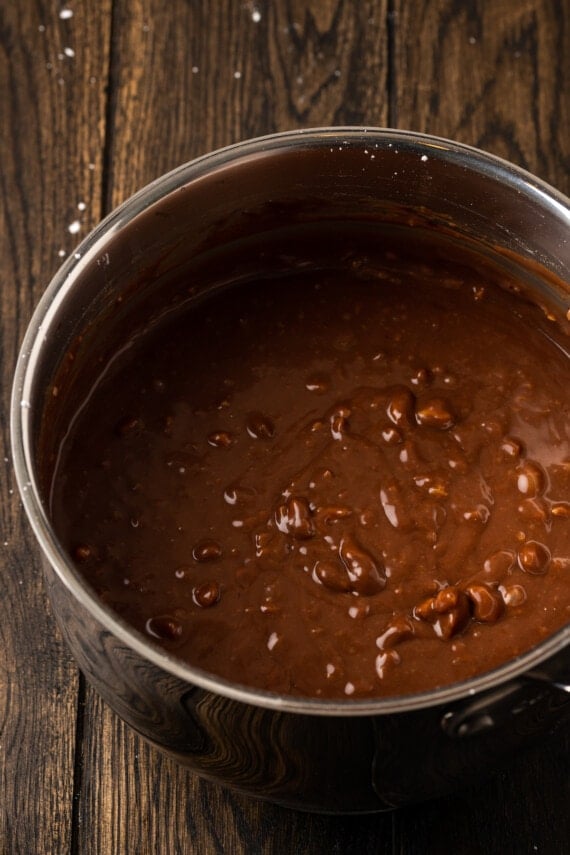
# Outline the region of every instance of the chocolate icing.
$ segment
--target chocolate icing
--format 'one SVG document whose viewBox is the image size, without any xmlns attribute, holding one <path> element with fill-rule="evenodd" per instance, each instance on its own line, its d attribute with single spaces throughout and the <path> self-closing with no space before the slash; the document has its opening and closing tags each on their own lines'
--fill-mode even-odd
<svg viewBox="0 0 570 855">
<path fill-rule="evenodd" d="M 257 258 L 280 259 L 251 274 L 251 246 L 238 247 L 225 271 L 223 287 L 187 301 L 129 343 L 87 392 L 62 441 L 52 487 L 52 515 L 58 536 L 102 599 L 155 642 L 197 666 L 237 682 L 289 694 L 323 697 L 370 697 L 411 693 L 469 678 L 518 655 L 569 621 L 570 613 L 570 470 L 568 337 L 547 311 L 525 298 L 522 284 L 510 270 L 433 233 L 411 243 L 409 233 L 389 233 L 374 242 L 364 230 L 341 239 L 331 225 L 304 235 L 276 237 Z M 191 278 L 181 272 L 181 290 L 192 295 Z"/>
</svg>

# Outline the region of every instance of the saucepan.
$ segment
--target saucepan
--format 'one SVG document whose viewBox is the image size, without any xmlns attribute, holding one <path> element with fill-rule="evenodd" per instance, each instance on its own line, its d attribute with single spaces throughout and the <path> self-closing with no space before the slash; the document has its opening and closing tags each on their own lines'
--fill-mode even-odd
<svg viewBox="0 0 570 855">
<path fill-rule="evenodd" d="M 462 239 L 479 243 L 524 271 L 527 289 L 567 318 L 570 307 L 570 201 L 556 190 L 512 164 L 471 147 L 435 137 L 402 131 L 359 128 L 327 128 L 288 132 L 243 142 L 204 156 L 156 180 L 115 210 L 86 238 L 56 274 L 35 311 L 21 349 L 14 380 L 11 425 L 15 471 L 22 501 L 43 558 L 46 586 L 61 631 L 83 673 L 112 709 L 144 738 L 202 776 L 245 793 L 300 809 L 336 813 L 378 812 L 443 794 L 495 769 L 530 742 L 567 725 L 570 715 L 570 624 L 500 668 L 463 682 L 407 696 L 360 700 L 326 700 L 288 696 L 235 684 L 177 659 L 131 627 L 102 602 L 70 561 L 50 520 L 45 460 L 66 425 L 66 407 L 123 338 L 176 300 L 176 283 L 188 260 L 223 244 L 287 222 L 299 224 L 334 217 L 345 220 L 396 218 L 405 223 L 418 218 L 444 225 Z M 53 395 L 54 377 L 58 377 L 58 396 Z"/>
</svg>

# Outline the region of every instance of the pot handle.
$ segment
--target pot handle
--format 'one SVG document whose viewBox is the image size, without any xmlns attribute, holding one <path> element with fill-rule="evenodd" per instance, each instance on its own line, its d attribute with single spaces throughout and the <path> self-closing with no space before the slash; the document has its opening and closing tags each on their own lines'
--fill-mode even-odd
<svg viewBox="0 0 570 855">
<path fill-rule="evenodd" d="M 565 693 L 570 694 L 570 674 L 553 677 L 547 673 L 542 671 L 532 671 L 525 674 L 525 679 L 526 679 L 540 683 L 546 683 L 553 688 Z"/>
<path fill-rule="evenodd" d="M 507 722 L 511 726 L 529 719 L 538 719 L 562 713 L 567 715 L 570 707 L 570 675 L 566 673 L 550 673 L 548 668 L 527 672 L 518 679 L 510 682 L 500 688 L 446 713 L 441 718 L 441 728 L 452 739 L 471 737 L 494 728 L 503 727 Z"/>
</svg>

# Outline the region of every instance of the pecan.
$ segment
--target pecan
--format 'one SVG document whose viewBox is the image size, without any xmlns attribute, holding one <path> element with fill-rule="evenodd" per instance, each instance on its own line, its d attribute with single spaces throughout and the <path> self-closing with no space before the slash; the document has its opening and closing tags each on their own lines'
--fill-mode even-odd
<svg viewBox="0 0 570 855">
<path fill-rule="evenodd" d="M 436 595 L 425 600 L 414 608 L 413 615 L 416 619 L 424 621 L 432 625 L 437 636 L 445 640 L 462 631 L 470 619 L 469 599 L 465 593 L 455 586 L 448 586 L 439 591 Z"/>
<path fill-rule="evenodd" d="M 385 588 L 386 580 L 383 570 L 369 553 L 348 537 L 344 537 L 341 541 L 339 548 L 339 556 L 348 574 L 353 592 L 362 595 L 373 595 Z"/>
<path fill-rule="evenodd" d="M 315 534 L 315 529 L 309 504 L 306 498 L 290 496 L 284 503 L 279 505 L 275 513 L 275 522 L 277 527 L 282 533 L 291 535 L 296 539 L 304 540 L 312 538 Z"/>
</svg>

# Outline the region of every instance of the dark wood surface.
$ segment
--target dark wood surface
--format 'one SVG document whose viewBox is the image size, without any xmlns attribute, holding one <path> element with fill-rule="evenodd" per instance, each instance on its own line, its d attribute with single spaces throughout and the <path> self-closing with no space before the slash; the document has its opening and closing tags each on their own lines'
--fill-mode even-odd
<svg viewBox="0 0 570 855">
<path fill-rule="evenodd" d="M 570 853 L 570 733 L 567 728 L 514 760 L 511 767 L 482 785 L 450 797 L 393 813 L 359 818 L 310 816 L 251 801 L 200 781 L 142 743 L 85 685 L 56 630 L 44 591 L 38 557 L 16 493 L 9 456 L 8 398 L 17 349 L 34 306 L 59 264 L 101 216 L 155 176 L 206 151 L 250 136 L 302 126 L 361 124 L 407 128 L 453 137 L 506 157 L 570 193 L 570 4 L 565 0 L 291 0 L 68 0 L 1 0 L 0 7 L 0 291 L 2 398 L 0 413 L 1 496 L 0 715 L 0 852 L 5 853 L 94 853 L 401 853 Z"/>
</svg>

